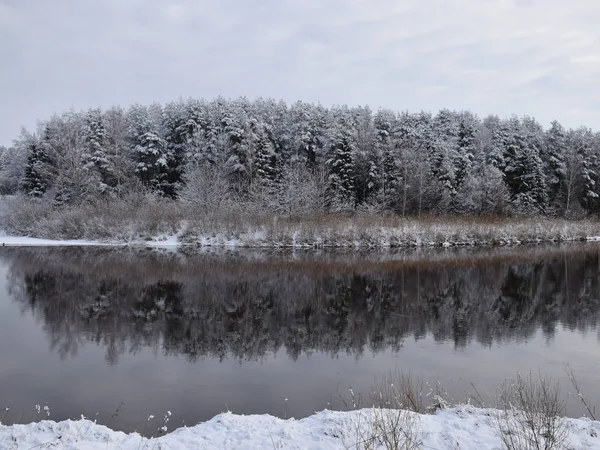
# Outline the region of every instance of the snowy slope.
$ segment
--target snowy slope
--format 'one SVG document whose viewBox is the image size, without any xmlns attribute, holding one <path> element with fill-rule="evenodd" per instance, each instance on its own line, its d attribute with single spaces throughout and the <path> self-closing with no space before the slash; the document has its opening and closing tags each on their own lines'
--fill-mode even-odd
<svg viewBox="0 0 600 450">
<path fill-rule="evenodd" d="M 0 449 L 45 448 L 90 450 L 105 449 L 137 450 L 142 449 L 301 449 L 342 449 L 353 448 L 358 436 L 357 424 L 366 424 L 372 415 L 371 409 L 351 412 L 340 412 L 324 411 L 300 420 L 285 420 L 266 415 L 245 416 L 223 413 L 204 423 L 188 428 L 181 428 L 156 439 L 144 439 L 138 433 L 128 434 L 115 431 L 87 420 L 57 422 L 47 421 L 26 425 L 0 426 Z M 460 406 L 441 411 L 434 415 L 419 415 L 411 413 L 413 418 L 418 421 L 418 437 L 421 449 L 498 449 L 503 447 L 491 424 L 490 416 L 494 411 L 465 406 Z M 584 419 L 565 419 L 568 432 L 567 447 L 571 449 L 600 449 L 600 423 Z"/>
</svg>

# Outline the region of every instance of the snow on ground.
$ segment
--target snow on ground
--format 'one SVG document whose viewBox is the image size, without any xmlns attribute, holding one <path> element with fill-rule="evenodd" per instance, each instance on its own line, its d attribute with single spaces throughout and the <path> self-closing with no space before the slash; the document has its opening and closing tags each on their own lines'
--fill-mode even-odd
<svg viewBox="0 0 600 450">
<path fill-rule="evenodd" d="M 116 244 L 109 244 L 88 240 L 60 240 L 44 239 L 19 236 L 0 236 L 0 245 L 5 246 L 87 246 L 110 245 L 118 245 Z"/>
<path fill-rule="evenodd" d="M 162 236 L 149 241 L 117 242 L 119 241 L 109 242 L 90 240 L 63 240 L 45 239 L 23 236 L 14 236 L 0 235 L 0 246 L 20 246 L 24 247 L 43 246 L 47 247 L 66 246 L 114 246 L 143 245 L 155 248 L 167 248 L 181 246 L 177 236 Z"/>
<path fill-rule="evenodd" d="M 263 230 L 231 235 L 220 233 L 197 235 L 191 239 L 182 237 L 182 233 L 155 236 L 150 239 L 128 240 L 120 240 L 116 239 L 106 241 L 83 239 L 65 240 L 36 238 L 25 236 L 13 236 L 7 235 L 0 231 L 0 246 L 145 246 L 155 248 L 175 249 L 181 246 L 210 247 L 291 248 L 320 248 L 327 247 L 350 248 L 428 247 L 440 246 L 445 248 L 455 246 L 484 246 L 494 244 L 489 240 L 478 240 L 474 239 L 460 240 L 449 240 L 443 237 L 436 240 L 422 240 L 418 237 L 407 237 L 400 232 L 392 246 L 390 237 L 392 234 L 380 230 L 380 237 L 375 234 L 369 238 L 358 238 L 350 233 L 346 236 L 342 235 L 325 238 L 317 235 L 310 238 L 300 239 L 299 231 L 293 231 L 290 235 L 270 236 Z M 533 243 L 581 241 L 582 238 L 575 236 L 558 239 L 527 239 L 523 241 L 516 238 L 499 238 L 495 240 L 495 245 L 517 245 L 524 242 Z M 600 242 L 600 236 L 589 236 L 582 239 L 591 242 Z"/>
<path fill-rule="evenodd" d="M 157 248 L 164 248 L 177 247 L 181 244 L 177 235 L 169 235 L 167 236 L 161 236 L 151 241 L 145 241 L 144 244 L 150 247 Z"/>
<path fill-rule="evenodd" d="M 87 420 L 55 422 L 47 421 L 25 425 L 0 426 L 0 449 L 43 448 L 89 450 L 104 449 L 138 450 L 143 449 L 169 450 L 174 449 L 333 449 L 345 449 L 356 448 L 356 442 L 366 435 L 358 430 L 369 422 L 374 410 L 362 410 L 350 412 L 323 411 L 301 420 L 285 420 L 267 415 L 253 415 L 247 416 L 223 413 L 206 422 L 192 427 L 180 428 L 156 439 L 146 439 L 136 433 L 130 434 L 115 431 Z M 421 415 L 409 413 L 417 425 L 415 436 L 418 440 L 420 449 L 498 449 L 503 447 L 492 426 L 490 417 L 495 411 L 476 408 L 466 405 L 440 411 L 434 415 Z M 568 449 L 600 449 L 600 423 L 584 419 L 564 419 L 568 433 L 566 444 Z"/>
</svg>

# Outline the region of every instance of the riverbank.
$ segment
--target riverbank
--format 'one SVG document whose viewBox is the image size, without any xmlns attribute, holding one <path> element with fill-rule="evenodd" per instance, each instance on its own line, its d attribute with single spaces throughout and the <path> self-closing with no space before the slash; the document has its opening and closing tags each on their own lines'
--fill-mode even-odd
<svg viewBox="0 0 600 450">
<path fill-rule="evenodd" d="M 214 210 L 199 210 L 185 206 L 180 203 L 152 197 L 133 197 L 128 200 L 103 202 L 64 208 L 55 208 L 49 203 L 17 197 L 0 199 L 0 230 L 4 231 L 3 245 L 57 245 L 56 240 L 65 245 L 108 244 L 112 245 L 137 244 L 160 246 L 186 245 L 208 247 L 305 248 L 398 248 L 448 246 L 494 246 L 530 243 L 600 240 L 600 219 L 569 220 L 557 218 L 438 215 L 405 218 L 388 212 L 362 211 L 343 213 L 314 213 L 302 215 L 282 215 L 270 214 L 251 205 L 236 205 Z M 21 240 L 15 237 L 30 237 L 47 241 Z"/>
<path fill-rule="evenodd" d="M 229 221 L 190 219 L 173 220 L 157 225 L 150 226 L 142 220 L 108 225 L 102 217 L 92 217 L 81 223 L 64 224 L 57 229 L 33 221 L 31 226 L 26 228 L 5 227 L 5 232 L 0 234 L 0 245 L 37 246 L 141 245 L 155 247 L 173 247 L 177 246 L 202 247 L 293 248 L 364 248 L 368 249 L 469 246 L 509 246 L 513 245 L 600 240 L 600 222 L 595 220 L 570 221 L 559 219 L 468 219 L 453 217 L 431 217 L 423 219 L 394 217 L 365 214 L 355 214 L 351 216 L 328 216 L 297 218 L 272 217 L 264 220 L 235 220 Z"/>
<path fill-rule="evenodd" d="M 87 420 L 65 421 L 61 422 L 45 421 L 24 425 L 0 426 L 0 447 L 7 449 L 27 448 L 31 447 L 88 450 L 101 448 L 106 449 L 137 450 L 141 448 L 168 450 L 173 449 L 265 449 L 272 448 L 328 450 L 356 448 L 356 444 L 368 433 L 373 417 L 385 410 L 364 410 L 347 412 L 323 411 L 301 420 L 290 419 L 286 420 L 267 415 L 251 415 L 247 416 L 223 413 L 206 422 L 190 427 L 183 427 L 155 439 L 146 439 L 137 433 L 125 434 Z M 429 415 L 406 412 L 407 417 L 414 428 L 412 432 L 418 446 L 413 448 L 476 450 L 502 448 L 502 442 L 496 431 L 493 418 L 499 411 L 488 409 L 479 409 L 466 404 Z M 600 449 L 600 422 L 582 419 L 564 419 L 566 448 L 581 449 Z"/>
</svg>

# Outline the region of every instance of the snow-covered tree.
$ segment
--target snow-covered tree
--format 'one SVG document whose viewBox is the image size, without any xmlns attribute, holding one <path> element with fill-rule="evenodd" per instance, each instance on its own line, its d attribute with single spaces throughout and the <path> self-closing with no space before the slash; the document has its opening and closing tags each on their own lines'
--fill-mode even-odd
<svg viewBox="0 0 600 450">
<path fill-rule="evenodd" d="M 498 116 L 488 116 L 483 121 L 481 131 L 479 137 L 481 144 L 482 151 L 485 156 L 485 163 L 504 171 L 505 166 L 504 154 L 506 144 L 508 140 L 509 128 L 508 123 L 500 120 Z"/>
<path fill-rule="evenodd" d="M 289 107 L 282 101 L 260 98 L 252 102 L 245 98 L 230 100 L 220 97 L 210 101 L 190 99 L 161 105 L 133 106 L 126 112 L 117 106 L 103 112 L 98 109 L 56 115 L 40 123 L 35 137 L 24 134 L 9 148 L 0 150 L 0 192 L 10 194 L 19 189 L 31 196 L 42 197 L 59 206 L 91 201 L 107 193 L 109 199 L 148 189 L 175 201 L 184 188 L 188 204 L 200 184 L 205 193 L 210 191 L 200 176 L 214 181 L 215 172 L 223 178 L 217 191 L 225 191 L 229 202 L 254 203 L 268 211 L 291 213 L 324 203 L 332 210 L 351 210 L 364 207 L 392 211 L 403 215 L 433 213 L 500 214 L 509 210 L 527 214 L 558 214 L 570 216 L 600 213 L 600 136 L 585 128 L 566 130 L 555 120 L 546 132 L 532 117 L 501 119 L 492 115 L 480 121 L 473 113 L 443 110 L 434 115 L 427 112 L 414 113 L 379 110 L 374 115 L 368 107 L 326 107 L 300 102 Z M 317 179 L 327 181 L 322 201 L 299 203 L 294 193 L 322 192 Z"/>
<path fill-rule="evenodd" d="M 4 195 L 17 193 L 21 185 L 27 163 L 30 150 L 31 137 L 27 132 L 23 130 L 21 136 L 13 142 L 15 143 L 11 147 L 5 148 L 0 152 L 0 194 Z"/>
<path fill-rule="evenodd" d="M 129 127 L 127 113 L 121 107 L 114 107 L 109 109 L 104 113 L 103 117 L 106 133 L 106 151 L 108 158 L 111 163 L 111 169 L 114 179 L 114 187 L 111 192 L 118 197 L 121 197 L 137 187 L 141 180 L 136 176 L 135 169 L 137 164 L 130 151 L 128 131 Z"/>
<path fill-rule="evenodd" d="M 329 187 L 327 199 L 329 207 L 333 210 L 343 210 L 355 207 L 355 156 L 358 148 L 357 143 L 356 130 L 353 125 L 348 107 L 338 107 L 332 111 L 327 139 L 328 158 L 326 162 L 329 173 L 328 177 Z"/>
<path fill-rule="evenodd" d="M 464 112 L 461 116 L 458 129 L 457 142 L 456 158 L 454 162 L 455 170 L 455 183 L 457 190 L 461 186 L 464 180 L 470 173 L 474 163 L 476 151 L 476 118 L 469 113 Z"/>
<path fill-rule="evenodd" d="M 231 203 L 229 184 L 225 173 L 223 169 L 207 164 L 190 166 L 183 176 L 183 184 L 179 192 L 178 198 L 183 204 L 192 209 L 193 212 L 203 214 L 218 211 L 229 206 Z"/>
<path fill-rule="evenodd" d="M 48 187 L 47 170 L 47 166 L 49 163 L 49 158 L 43 145 L 32 138 L 28 145 L 28 155 L 22 182 L 22 187 L 25 193 L 32 197 L 41 197 L 45 194 Z"/>
<path fill-rule="evenodd" d="M 167 104 L 163 110 L 163 115 L 162 120 L 164 132 L 164 141 L 166 162 L 166 166 L 162 168 L 162 175 L 159 182 L 158 188 L 164 197 L 175 198 L 178 190 L 182 182 L 188 139 L 188 131 L 194 132 L 197 130 L 188 130 L 189 122 L 183 102 L 172 102 Z"/>
<path fill-rule="evenodd" d="M 155 121 L 152 120 L 150 110 L 140 105 L 133 105 L 128 113 L 128 117 L 129 127 L 128 132 L 131 152 L 135 162 L 135 172 L 138 176 L 144 185 L 152 189 L 159 189 L 166 173 L 168 160 L 164 141 L 160 136 Z"/>
<path fill-rule="evenodd" d="M 319 110 L 313 105 L 301 102 L 296 102 L 290 109 L 288 119 L 290 150 L 289 158 L 292 163 L 297 161 L 310 168 L 314 168 L 317 161 L 317 155 L 322 144 L 322 131 L 319 127 Z"/>
<path fill-rule="evenodd" d="M 226 157 L 225 167 L 229 176 L 232 185 L 234 189 L 238 194 L 245 195 L 249 188 L 251 182 L 252 172 L 252 146 L 246 138 L 246 133 L 249 123 L 246 100 L 223 104 L 220 113 L 220 131 L 224 138 Z"/>
<path fill-rule="evenodd" d="M 198 165 L 202 165 L 206 163 L 213 165 L 217 164 L 219 149 L 217 136 L 218 120 L 214 117 L 213 110 L 210 105 L 203 101 L 193 99 L 189 99 L 185 104 L 185 123 L 181 132 L 185 140 L 185 159 L 187 164 L 192 163 Z"/>
<path fill-rule="evenodd" d="M 543 146 L 541 156 L 544 162 L 545 167 L 546 179 L 549 195 L 549 202 L 554 205 L 560 193 L 562 184 L 564 183 L 565 171 L 565 159 L 567 151 L 566 135 L 566 131 L 557 121 L 553 121 L 550 128 L 545 135 L 545 145 Z"/>
<path fill-rule="evenodd" d="M 395 131 L 398 126 L 396 116 L 393 111 L 381 109 L 375 114 L 373 122 L 374 129 L 373 140 L 373 158 L 376 162 L 375 167 L 370 167 L 371 173 L 371 179 L 375 179 L 373 188 L 378 190 L 377 200 L 381 203 L 384 208 L 389 208 L 397 204 L 400 190 L 399 185 L 401 178 L 401 171 L 400 162 L 397 151 Z"/>
<path fill-rule="evenodd" d="M 579 164 L 576 162 L 569 167 L 570 170 L 580 171 L 581 181 L 581 195 L 580 202 L 584 209 L 589 213 L 596 214 L 600 214 L 600 147 L 597 140 L 591 130 L 582 126 L 576 130 L 570 131 L 567 138 L 568 144 L 567 156 L 568 154 L 572 161 L 580 160 Z M 578 154 L 578 158 L 574 157 Z"/>
<path fill-rule="evenodd" d="M 515 209 L 523 213 L 535 214 L 545 211 L 547 200 L 547 193 L 542 161 L 539 155 L 539 149 L 536 145 L 537 136 L 532 136 L 531 131 L 521 124 L 518 118 L 512 117 L 509 124 L 509 135 L 505 147 L 504 157 L 505 165 L 504 169 L 505 179 L 511 195 L 511 202 Z"/>
<path fill-rule="evenodd" d="M 327 177 L 325 171 L 321 169 L 312 170 L 297 164 L 293 164 L 283 170 L 283 175 L 278 187 L 278 191 L 276 212 L 286 214 L 291 216 L 296 215 L 309 214 L 324 211 L 326 204 L 326 196 L 328 185 Z"/>
<path fill-rule="evenodd" d="M 459 188 L 455 199 L 457 210 L 463 214 L 501 214 L 505 213 L 509 202 L 509 193 L 504 181 L 504 177 L 501 171 L 492 165 L 486 164 L 483 160 L 475 161 L 474 169 L 468 174 Z"/>
<path fill-rule="evenodd" d="M 279 177 L 279 163 L 272 138 L 272 131 L 268 124 L 260 123 L 255 119 L 251 119 L 249 126 L 249 131 L 247 132 L 246 139 L 252 148 L 251 153 L 254 160 L 252 165 L 253 173 L 253 179 L 268 189 L 274 189 Z"/>
<path fill-rule="evenodd" d="M 113 169 L 113 164 L 109 157 L 107 149 L 108 143 L 108 138 L 102 112 L 98 109 L 90 109 L 85 116 L 85 121 L 83 131 L 83 143 L 84 147 L 82 156 L 84 169 L 88 171 L 96 186 L 98 193 L 107 193 L 116 185 Z"/>
</svg>

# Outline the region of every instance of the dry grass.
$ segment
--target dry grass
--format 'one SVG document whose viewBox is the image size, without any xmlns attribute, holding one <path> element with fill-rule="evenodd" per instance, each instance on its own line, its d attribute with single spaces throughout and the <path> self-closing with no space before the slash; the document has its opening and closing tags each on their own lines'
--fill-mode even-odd
<svg viewBox="0 0 600 450">
<path fill-rule="evenodd" d="M 503 218 L 491 216 L 472 218 L 457 216 L 424 216 L 420 218 L 404 218 L 386 212 L 318 213 L 303 215 L 273 215 L 252 204 L 230 204 L 218 210 L 203 210 L 138 192 L 120 200 L 107 200 L 66 208 L 54 208 L 51 204 L 20 196 L 4 199 L 0 208 L 0 227 L 10 234 L 59 239 L 89 239 L 130 241 L 177 233 L 182 241 L 189 244 L 220 245 L 234 242 L 238 245 L 252 247 L 292 247 L 323 248 L 331 247 L 366 248 L 419 247 L 450 245 L 454 246 L 495 245 L 583 240 L 588 237 L 600 235 L 600 222 L 596 220 L 569 221 L 562 219 L 534 218 Z"/>
<path fill-rule="evenodd" d="M 362 396 L 355 394 L 353 390 L 349 389 L 349 398 L 341 399 L 346 409 L 356 412 L 349 417 L 352 433 L 340 436 L 345 448 L 355 450 L 362 449 L 367 450 L 381 448 L 388 450 L 407 450 L 420 448 L 425 434 L 420 425 L 420 414 L 432 413 L 446 406 L 445 402 L 441 399 L 441 386 L 437 383 L 426 393 L 427 384 L 422 377 L 416 377 L 409 373 L 397 371 L 375 381 L 367 409 L 360 409 L 365 406 Z"/>
<path fill-rule="evenodd" d="M 350 415 L 352 436 L 341 436 L 345 448 L 352 449 L 412 449 L 419 448 L 423 438 L 423 431 L 420 427 L 419 414 L 431 413 L 448 406 L 441 396 L 441 387 L 435 392 L 424 394 L 426 383 L 410 374 L 398 372 L 382 379 L 375 384 L 373 392 L 373 402 L 371 408 L 357 410 L 355 415 Z M 499 389 L 496 401 L 496 410 L 491 410 L 490 422 L 505 449 L 509 450 L 550 450 L 566 448 L 568 432 L 564 417 L 566 402 L 561 395 L 558 381 L 553 381 L 543 376 L 533 377 L 530 372 L 527 376 L 517 375 L 515 379 L 505 381 Z M 350 390 L 349 410 L 362 408 L 362 398 Z M 428 398 L 429 406 L 425 404 L 424 398 Z"/>
<path fill-rule="evenodd" d="M 548 450 L 565 448 L 565 443 L 568 433 L 565 425 L 564 416 L 566 403 L 562 398 L 558 382 L 554 382 L 545 377 L 534 378 L 530 373 L 526 376 L 519 375 L 513 380 L 507 381 L 501 386 L 497 399 L 497 412 L 492 415 L 492 425 L 507 450 Z"/>
</svg>

